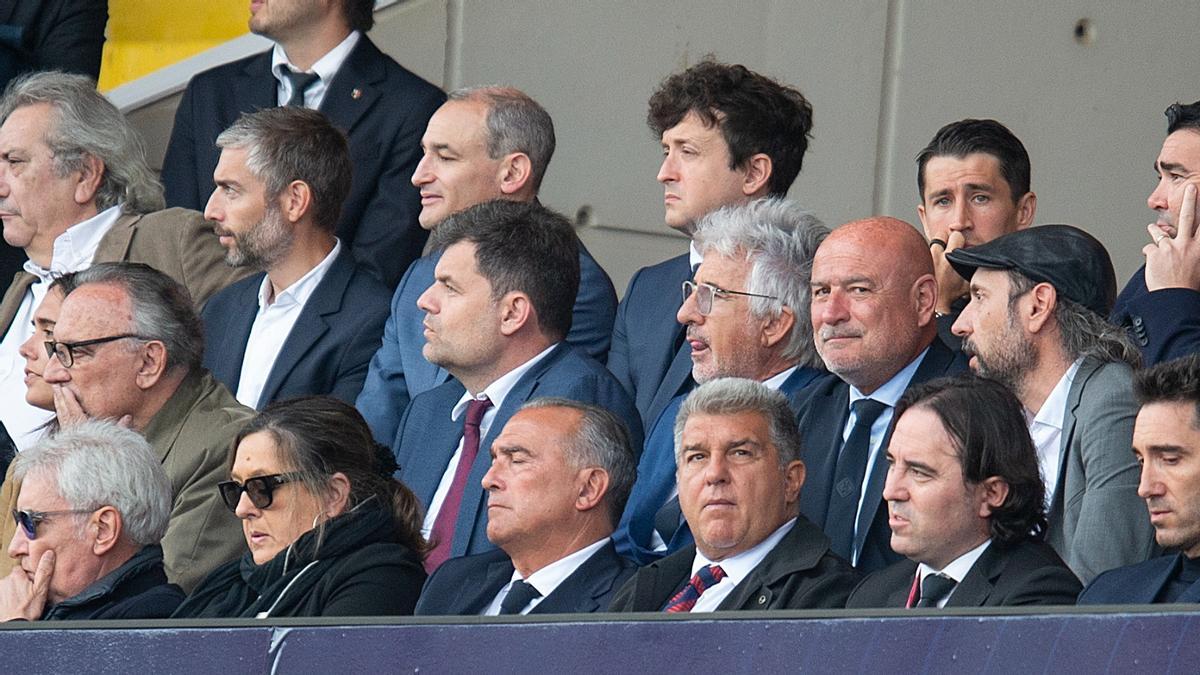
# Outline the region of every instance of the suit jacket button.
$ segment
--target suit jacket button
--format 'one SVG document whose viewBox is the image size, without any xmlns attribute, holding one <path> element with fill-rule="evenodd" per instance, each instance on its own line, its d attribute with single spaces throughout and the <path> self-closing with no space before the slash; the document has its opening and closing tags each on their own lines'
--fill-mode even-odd
<svg viewBox="0 0 1200 675">
<path fill-rule="evenodd" d="M 1136 315 L 1133 319 L 1133 325 L 1136 327 L 1140 327 L 1144 324 L 1142 317 Z"/>
<path fill-rule="evenodd" d="M 762 605 L 767 603 L 767 599 L 766 595 L 760 595 L 758 598 L 758 604 Z"/>
</svg>

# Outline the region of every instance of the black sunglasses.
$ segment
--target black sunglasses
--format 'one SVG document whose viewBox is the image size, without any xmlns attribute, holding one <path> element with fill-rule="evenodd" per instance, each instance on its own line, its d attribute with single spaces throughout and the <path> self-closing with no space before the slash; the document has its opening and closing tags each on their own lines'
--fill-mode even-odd
<svg viewBox="0 0 1200 675">
<path fill-rule="evenodd" d="M 15 522 L 24 532 L 27 539 L 32 541 L 37 539 L 37 528 L 40 523 L 52 517 L 62 515 L 70 515 L 89 514 L 94 511 L 81 509 L 49 511 L 41 512 L 37 511 L 12 509 L 11 513 Z"/>
<path fill-rule="evenodd" d="M 243 484 L 232 480 L 219 482 L 217 487 L 226 506 L 232 511 L 236 510 L 241 495 L 244 491 L 254 506 L 260 509 L 267 509 L 272 503 L 274 490 L 279 486 L 292 482 L 299 481 L 303 475 L 299 473 L 285 473 L 248 478 Z"/>
</svg>

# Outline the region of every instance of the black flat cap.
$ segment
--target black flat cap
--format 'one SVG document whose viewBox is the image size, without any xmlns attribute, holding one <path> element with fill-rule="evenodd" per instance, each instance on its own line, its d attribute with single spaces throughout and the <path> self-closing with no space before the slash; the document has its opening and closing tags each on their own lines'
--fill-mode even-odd
<svg viewBox="0 0 1200 675">
<path fill-rule="evenodd" d="M 977 268 L 1017 271 L 1037 283 L 1045 282 L 1053 285 L 1059 295 L 1090 309 L 1103 317 L 1109 316 L 1116 297 L 1116 278 L 1110 256 L 1104 246 L 1091 235 L 1074 226 L 1057 224 L 1032 227 L 1005 235 L 982 245 L 958 249 L 946 255 L 957 273 L 969 281 Z"/>
</svg>

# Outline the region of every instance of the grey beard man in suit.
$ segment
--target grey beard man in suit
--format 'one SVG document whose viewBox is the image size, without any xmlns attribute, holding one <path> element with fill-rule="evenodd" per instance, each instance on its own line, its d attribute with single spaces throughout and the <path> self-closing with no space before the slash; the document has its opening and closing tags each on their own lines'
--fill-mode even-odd
<svg viewBox="0 0 1200 675">
<path fill-rule="evenodd" d="M 427 581 L 416 614 L 479 614 L 575 613 L 607 610 L 612 593 L 635 571 L 635 565 L 616 554 L 611 536 L 635 477 L 634 455 L 624 423 L 603 408 L 560 398 L 540 398 L 527 402 L 504 426 L 491 448 L 492 465 L 481 481 L 488 494 L 487 536 L 500 550 L 446 561 Z"/>
<path fill-rule="evenodd" d="M 887 450 L 888 471 L 883 494 L 888 504 L 892 549 L 908 558 L 865 578 L 849 599 L 847 607 L 944 607 L 1073 604 L 1081 585 L 1060 557 L 1043 541 L 1046 530 L 1044 492 L 1036 452 L 1026 430 L 1021 404 L 1003 384 L 979 377 L 940 378 L 908 390 L 898 405 L 896 426 Z"/>
<path fill-rule="evenodd" d="M 1030 434 L 1037 449 L 1048 498 L 1049 542 L 1085 583 L 1107 569 L 1143 561 L 1155 551 L 1148 515 L 1137 494 L 1138 466 L 1130 450 L 1136 406 L 1133 396 L 1133 369 L 1141 356 L 1126 334 L 1106 321 L 1116 294 L 1115 272 L 1103 244 L 1080 229 L 1065 225 L 1043 225 L 1003 236 L 988 243 L 951 252 L 947 257 L 962 277 L 970 281 L 971 299 L 952 329 L 964 339 L 963 348 L 973 370 L 1010 386 L 1028 413 Z"/>
<path fill-rule="evenodd" d="M 231 266 L 261 271 L 215 295 L 203 313 L 206 329 L 205 365 L 246 405 L 258 409 L 276 399 L 291 396 L 332 394 L 350 403 L 358 393 L 387 317 L 389 290 L 356 264 L 351 251 L 334 235 L 340 211 L 351 184 L 351 163 L 345 136 L 319 112 L 297 107 L 266 108 L 243 116 L 216 139 L 222 153 L 212 179 L 216 185 L 205 210 Z"/>
</svg>

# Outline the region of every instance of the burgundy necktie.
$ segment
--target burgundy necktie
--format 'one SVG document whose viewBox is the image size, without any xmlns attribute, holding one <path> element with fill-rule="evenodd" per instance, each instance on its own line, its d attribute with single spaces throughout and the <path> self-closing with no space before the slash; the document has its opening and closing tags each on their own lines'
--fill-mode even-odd
<svg viewBox="0 0 1200 675">
<path fill-rule="evenodd" d="M 468 405 L 464 425 L 462 452 L 450 487 L 435 519 L 430 538 L 433 548 L 428 554 L 425 560 L 426 573 L 431 573 L 443 562 L 449 558 L 457 521 L 466 484 L 479 450 L 480 440 L 480 424 L 485 413 L 493 405 L 488 398 L 472 399 Z"/>
<path fill-rule="evenodd" d="M 721 581 L 726 575 L 725 571 L 718 565 L 710 565 L 699 569 L 684 588 L 671 598 L 664 610 L 669 613 L 690 612 L 704 591 Z"/>
</svg>

